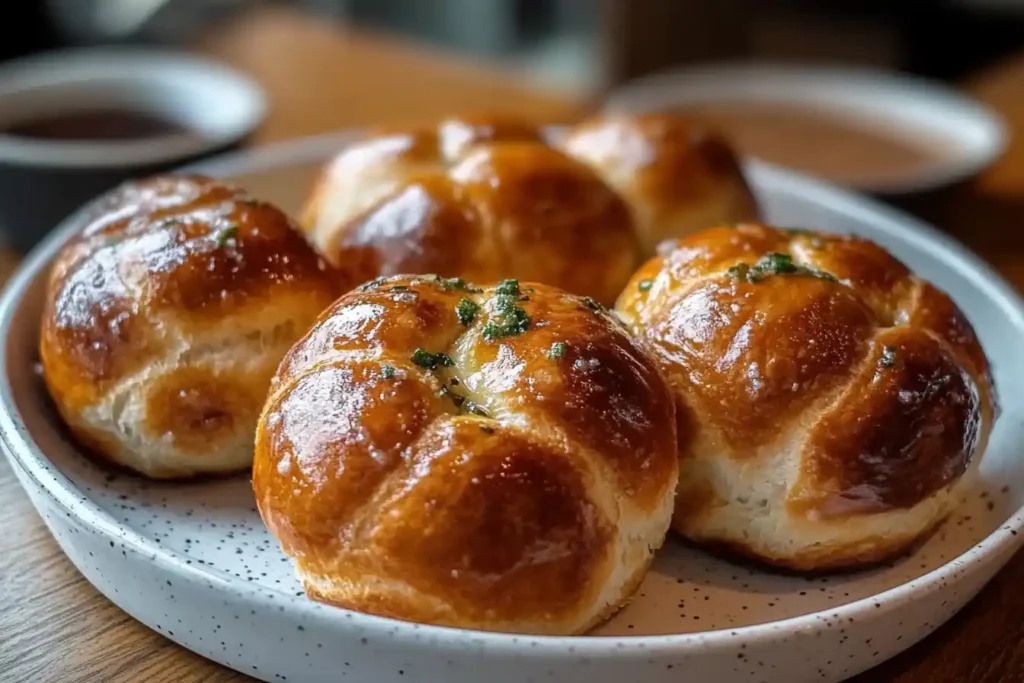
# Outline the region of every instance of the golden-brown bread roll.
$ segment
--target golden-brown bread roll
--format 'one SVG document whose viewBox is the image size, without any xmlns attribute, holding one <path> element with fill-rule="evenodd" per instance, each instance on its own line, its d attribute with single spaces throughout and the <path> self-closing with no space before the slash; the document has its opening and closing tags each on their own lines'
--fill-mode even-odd
<svg viewBox="0 0 1024 683">
<path fill-rule="evenodd" d="M 483 290 L 454 279 L 397 277 L 373 281 L 342 297 L 283 359 L 258 427 L 253 479 L 256 501 L 265 523 L 296 563 L 296 571 L 310 597 L 355 610 L 413 621 L 496 631 L 559 634 L 580 633 L 611 615 L 635 590 L 668 529 L 678 468 L 671 395 L 655 364 L 622 325 L 596 303 L 544 285 L 506 282 Z"/>
<path fill-rule="evenodd" d="M 448 120 L 433 129 L 378 133 L 346 149 L 325 167 L 300 219 L 312 243 L 331 263 L 360 281 L 403 273 L 435 273 L 480 282 L 494 282 L 509 277 L 542 282 L 610 304 L 644 258 L 630 213 L 624 201 L 587 166 L 548 146 L 537 128 L 516 120 Z"/>
<path fill-rule="evenodd" d="M 312 251 L 291 221 L 274 206 L 248 198 L 243 192 L 199 176 L 161 176 L 122 185 L 91 205 L 83 231 L 66 244 L 51 269 L 39 345 L 45 380 L 58 410 L 76 436 L 103 458 L 151 477 L 166 478 L 239 470 L 251 464 L 254 428 L 272 375 L 284 354 L 339 292 L 339 277 Z"/>
<path fill-rule="evenodd" d="M 724 546 L 767 562 L 802 570 L 851 567 L 898 555 L 942 520 L 954 502 L 953 490 L 974 456 L 982 452 L 998 410 L 985 355 L 969 323 L 949 297 L 915 275 L 882 248 L 863 239 L 782 230 L 753 224 L 712 229 L 679 241 L 674 249 L 646 263 L 623 293 L 616 309 L 654 349 L 673 388 L 679 410 L 681 471 L 673 528 L 691 540 Z"/>
<path fill-rule="evenodd" d="M 628 201 L 647 254 L 653 256 L 659 243 L 670 239 L 677 239 L 714 226 L 758 220 L 758 206 L 732 147 L 720 134 L 680 115 L 664 112 L 633 114 L 607 114 L 585 121 L 569 130 L 562 144 L 568 154 L 588 164 Z"/>
</svg>

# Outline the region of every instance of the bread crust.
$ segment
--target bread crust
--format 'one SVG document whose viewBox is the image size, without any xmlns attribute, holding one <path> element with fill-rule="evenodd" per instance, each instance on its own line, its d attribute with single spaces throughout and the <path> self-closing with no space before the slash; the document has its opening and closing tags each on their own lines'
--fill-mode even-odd
<svg viewBox="0 0 1024 683">
<path fill-rule="evenodd" d="M 359 281 L 400 274 L 431 273 L 489 284 L 510 277 L 547 283 L 610 305 L 644 256 L 628 206 L 591 168 L 547 144 L 540 129 L 525 122 L 494 117 L 449 119 L 432 128 L 377 131 L 341 152 L 323 170 L 303 210 L 301 221 L 312 243 L 334 265 Z"/>
<path fill-rule="evenodd" d="M 252 434 L 271 377 L 284 352 L 339 292 L 340 280 L 305 242 L 291 221 L 275 207 L 248 197 L 240 190 L 197 175 L 167 175 L 126 183 L 88 207 L 83 230 L 63 247 L 50 272 L 41 329 L 40 352 L 46 384 L 58 410 L 77 437 L 101 457 L 151 477 L 171 478 L 244 469 L 251 462 Z"/>
<path fill-rule="evenodd" d="M 562 145 L 566 153 L 589 165 L 626 200 L 632 211 L 647 257 L 653 256 L 662 241 L 678 239 L 717 225 L 754 221 L 759 218 L 759 207 L 734 150 L 722 134 L 706 125 L 670 112 L 603 114 L 584 121 L 570 129 Z"/>
<path fill-rule="evenodd" d="M 681 474 L 673 528 L 691 540 L 725 546 L 772 563 L 805 570 L 851 566 L 873 562 L 902 552 L 943 518 L 955 501 L 955 488 L 975 456 L 983 451 L 999 409 L 987 359 L 968 321 L 948 296 L 918 277 L 878 245 L 863 239 L 745 224 L 715 228 L 681 240 L 641 268 L 619 298 L 617 310 L 656 353 L 675 394 L 681 424 Z"/>
<path fill-rule="evenodd" d="M 266 524 L 295 562 L 297 573 L 311 597 L 356 610 L 414 621 L 496 631 L 559 634 L 581 633 L 618 609 L 634 590 L 668 529 L 678 469 L 671 394 L 655 363 L 616 319 L 596 303 L 534 282 L 485 289 L 442 278 L 398 276 L 375 281 L 340 298 L 283 360 L 259 423 L 253 479 L 257 504 Z M 527 316 L 529 323 L 504 336 L 493 336 L 509 319 L 511 305 Z"/>
</svg>

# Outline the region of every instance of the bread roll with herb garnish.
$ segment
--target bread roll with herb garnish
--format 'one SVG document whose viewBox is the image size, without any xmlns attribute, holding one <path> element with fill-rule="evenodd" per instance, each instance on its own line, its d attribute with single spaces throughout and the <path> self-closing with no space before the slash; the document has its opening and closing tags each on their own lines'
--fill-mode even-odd
<svg viewBox="0 0 1024 683">
<path fill-rule="evenodd" d="M 365 612 L 413 621 L 486 630 L 543 634 L 579 634 L 610 616 L 632 595 L 668 529 L 678 468 L 671 396 L 654 362 L 617 320 L 597 303 L 548 286 L 507 281 L 483 290 L 458 279 L 399 277 L 375 280 L 342 297 L 282 361 L 259 424 L 253 478 L 256 501 L 264 521 L 296 564 L 297 574 L 311 598 Z"/>
<path fill-rule="evenodd" d="M 79 440 L 105 459 L 153 478 L 167 478 L 242 470 L 251 465 L 254 427 L 272 375 L 286 351 L 340 291 L 340 279 L 309 247 L 291 221 L 274 206 L 249 198 L 242 191 L 203 177 L 169 175 L 128 183 L 97 200 L 87 211 L 82 232 L 70 240 L 58 256 L 51 271 L 42 323 L 40 351 L 46 384 L 62 416 Z"/>
<path fill-rule="evenodd" d="M 549 146 L 538 128 L 519 121 L 488 118 L 447 120 L 434 128 L 379 132 L 347 148 L 326 166 L 301 216 L 310 241 L 330 262 L 359 281 L 398 274 L 431 273 L 493 283 L 508 277 L 543 282 L 610 305 L 644 257 L 627 204 L 588 167 Z"/>
<path fill-rule="evenodd" d="M 913 274 L 899 261 L 871 241 L 755 225 L 715 228 L 679 241 L 673 249 L 645 265 L 622 294 L 616 309 L 658 355 L 679 405 L 681 474 L 673 527 L 691 540 L 722 546 L 767 562 L 801 570 L 844 568 L 875 562 L 901 553 L 943 519 L 954 502 L 954 489 L 973 459 L 982 453 L 998 410 L 986 357 L 968 321 L 948 296 Z"/>
<path fill-rule="evenodd" d="M 629 202 L 648 257 L 654 255 L 657 245 L 666 240 L 680 238 L 713 226 L 757 220 L 759 216 L 757 204 L 730 143 L 717 132 L 677 114 L 665 112 L 632 114 L 605 114 L 586 121 L 570 129 L 562 145 L 568 154 L 590 165 Z"/>
</svg>

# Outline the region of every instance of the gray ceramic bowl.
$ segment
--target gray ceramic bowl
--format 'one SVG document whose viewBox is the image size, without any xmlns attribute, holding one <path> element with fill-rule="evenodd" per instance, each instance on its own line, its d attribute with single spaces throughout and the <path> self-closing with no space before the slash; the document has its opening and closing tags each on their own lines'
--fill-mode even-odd
<svg viewBox="0 0 1024 683">
<path fill-rule="evenodd" d="M 8 247 L 21 251 L 29 249 L 78 206 L 100 193 L 129 178 L 161 171 L 237 146 L 260 124 L 265 112 L 265 100 L 258 86 L 245 76 L 222 65 L 190 55 L 144 49 L 104 48 L 58 51 L 0 65 L 0 132 L 18 123 L 85 109 L 116 109 L 150 114 L 189 129 L 188 135 L 177 132 L 131 139 L 103 140 L 56 140 L 0 133 L 0 236 Z"/>
</svg>

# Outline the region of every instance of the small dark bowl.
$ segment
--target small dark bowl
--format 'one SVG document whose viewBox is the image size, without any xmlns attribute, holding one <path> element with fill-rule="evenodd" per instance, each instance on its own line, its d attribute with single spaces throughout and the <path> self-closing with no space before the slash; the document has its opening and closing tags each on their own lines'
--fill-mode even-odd
<svg viewBox="0 0 1024 683">
<path fill-rule="evenodd" d="M 150 115 L 185 129 L 131 138 L 82 140 L 29 137 L 0 132 L 0 239 L 6 247 L 26 252 L 74 210 L 92 198 L 126 180 L 168 170 L 238 146 L 260 125 L 267 107 L 260 87 L 242 74 L 217 63 L 186 54 L 142 49 L 104 48 L 53 52 L 0 65 L 0 131 L 8 130 L 11 126 L 84 111 L 111 110 Z"/>
</svg>

